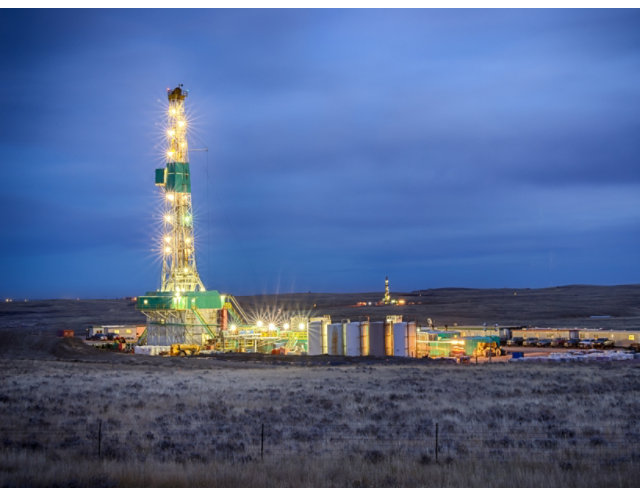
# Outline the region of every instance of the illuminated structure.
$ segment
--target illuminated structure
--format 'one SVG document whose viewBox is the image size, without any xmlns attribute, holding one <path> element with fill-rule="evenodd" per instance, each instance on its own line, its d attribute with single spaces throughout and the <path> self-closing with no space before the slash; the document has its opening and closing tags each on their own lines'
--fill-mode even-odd
<svg viewBox="0 0 640 496">
<path fill-rule="evenodd" d="M 191 193 L 191 182 L 187 140 L 188 122 L 185 111 L 185 100 L 188 94 L 181 86 L 166 91 L 168 95 L 165 167 L 155 170 L 155 183 L 163 192 L 161 246 L 162 258 L 161 285 L 159 290 L 149 292 L 137 298 L 136 308 L 147 316 L 146 343 L 150 345 L 193 344 L 205 346 L 218 351 L 256 351 L 269 352 L 276 348 L 305 351 L 307 347 L 307 319 L 302 316 L 274 318 L 280 315 L 280 310 L 267 316 L 270 320 L 264 323 L 261 316 L 251 319 L 243 310 L 233 296 L 206 289 L 197 271 Z"/>
<path fill-rule="evenodd" d="M 224 339 L 222 332 L 227 323 L 227 309 L 225 305 L 225 296 L 216 291 L 206 291 L 198 273 L 196 265 L 187 134 L 188 124 L 185 112 L 185 99 L 188 93 L 179 86 L 172 90 L 168 89 L 166 167 L 155 170 L 155 184 L 161 188 L 164 195 L 162 217 L 163 228 L 161 245 L 162 262 L 161 287 L 159 291 L 149 292 L 137 299 L 137 308 L 147 316 L 147 343 L 153 345 L 167 345 L 175 343 L 203 344 L 209 340 Z"/>
<path fill-rule="evenodd" d="M 156 185 L 164 189 L 164 201 L 162 254 L 163 258 L 161 291 L 178 292 L 205 290 L 197 271 L 195 258 L 189 163 L 188 159 L 187 126 L 184 104 L 187 92 L 178 87 L 168 93 L 169 102 L 167 136 L 167 167 L 156 170 Z"/>
<path fill-rule="evenodd" d="M 385 276 L 385 292 L 384 297 L 382 301 L 383 304 L 391 304 L 392 302 L 390 294 L 389 285 L 389 281 L 388 276 Z"/>
</svg>

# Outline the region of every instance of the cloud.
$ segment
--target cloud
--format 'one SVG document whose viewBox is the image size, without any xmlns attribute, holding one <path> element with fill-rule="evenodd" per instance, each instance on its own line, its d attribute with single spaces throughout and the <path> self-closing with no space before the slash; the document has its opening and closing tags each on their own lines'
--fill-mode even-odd
<svg viewBox="0 0 640 496">
<path fill-rule="evenodd" d="M 406 287 L 536 284 L 582 282 L 629 282 L 638 271 L 638 232 L 640 96 L 640 14 L 633 10 L 132 10 L 5 10 L 0 15 L 5 90 L 0 98 L 6 116 L 0 123 L 0 141 L 7 192 L 0 200 L 4 265 L 18 251 L 21 264 L 42 267 L 57 258 L 69 268 L 79 292 L 98 294 L 83 275 L 92 264 L 110 268 L 95 272 L 114 295 L 156 287 L 159 271 L 152 257 L 157 199 L 152 181 L 154 168 L 162 166 L 164 88 L 182 82 L 192 91 L 187 102 L 192 126 L 190 146 L 210 151 L 191 153 L 194 207 L 200 263 L 211 285 L 222 284 L 244 294 L 272 287 L 334 290 L 377 289 L 381 273 L 396 271 L 393 280 Z M 62 294 L 66 282 L 42 284 L 46 271 L 33 270 L 24 284 Z M 127 257 L 137 257 L 141 268 L 134 285 L 116 269 L 135 265 Z"/>
</svg>

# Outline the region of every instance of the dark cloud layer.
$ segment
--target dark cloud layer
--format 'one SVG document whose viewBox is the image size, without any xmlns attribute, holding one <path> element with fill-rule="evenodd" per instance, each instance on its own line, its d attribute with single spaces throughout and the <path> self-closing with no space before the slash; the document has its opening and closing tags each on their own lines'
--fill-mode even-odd
<svg viewBox="0 0 640 496">
<path fill-rule="evenodd" d="M 538 286 L 577 283 L 609 284 L 638 282 L 640 222 L 640 13 L 632 10 L 104 10 L 0 10 L 0 50 L 2 78 L 0 134 L 4 192 L 0 197 L 2 292 L 3 297 L 118 296 L 157 288 L 161 271 L 154 247 L 158 200 L 153 184 L 153 168 L 161 166 L 164 88 L 183 82 L 191 91 L 188 103 L 192 125 L 190 145 L 210 151 L 191 153 L 199 267 L 207 286 L 241 294 L 281 291 L 376 291 L 387 273 L 396 289 L 453 286 Z"/>
</svg>

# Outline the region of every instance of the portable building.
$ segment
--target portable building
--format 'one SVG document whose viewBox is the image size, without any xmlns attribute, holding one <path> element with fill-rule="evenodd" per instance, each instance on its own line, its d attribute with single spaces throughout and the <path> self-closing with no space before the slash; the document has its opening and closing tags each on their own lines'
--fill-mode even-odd
<svg viewBox="0 0 640 496">
<path fill-rule="evenodd" d="M 135 324 L 122 324 L 120 325 L 89 326 L 87 329 L 87 333 L 88 337 L 92 337 L 98 334 L 113 334 L 124 338 L 128 341 L 136 341 L 142 334 L 146 327 L 145 325 Z"/>
</svg>

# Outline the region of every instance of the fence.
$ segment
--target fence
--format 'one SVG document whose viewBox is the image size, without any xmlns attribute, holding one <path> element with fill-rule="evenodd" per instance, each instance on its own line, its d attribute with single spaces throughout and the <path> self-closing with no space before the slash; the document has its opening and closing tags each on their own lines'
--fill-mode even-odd
<svg viewBox="0 0 640 496">
<path fill-rule="evenodd" d="M 392 437 L 378 435 L 372 425 L 363 422 L 354 432 L 351 427 L 335 425 L 315 426 L 256 423 L 231 432 L 214 423 L 209 428 L 201 429 L 181 428 L 177 427 L 161 429 L 131 425 L 124 426 L 98 420 L 84 426 L 61 428 L 28 427 L 17 430 L 0 428 L 0 448 L 10 450 L 30 450 L 67 456 L 76 454 L 85 457 L 125 460 L 151 456 L 165 461 L 203 461 L 221 457 L 240 461 L 261 460 L 270 457 L 281 457 L 305 453 L 314 456 L 361 456 L 365 459 L 393 456 L 412 457 L 437 463 L 453 460 L 470 460 L 480 458 L 507 463 L 514 458 L 545 457 L 560 461 L 574 459 L 590 465 L 604 465 L 626 461 L 640 462 L 640 433 L 614 433 L 588 429 L 581 432 L 565 428 L 543 430 L 522 428 L 515 431 L 486 430 L 469 433 L 452 431 L 449 423 L 435 423 L 431 426 L 412 433 L 397 425 L 397 434 Z"/>
</svg>

